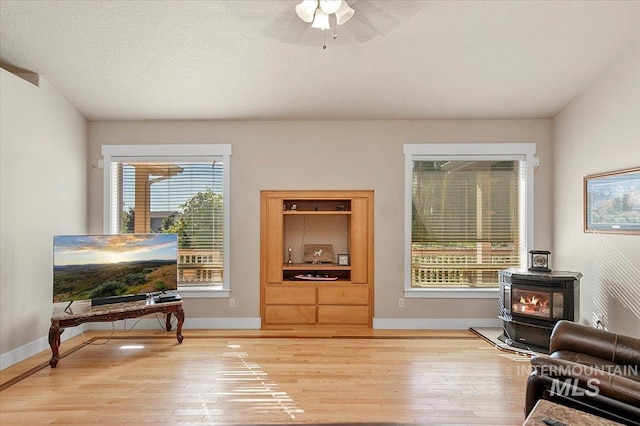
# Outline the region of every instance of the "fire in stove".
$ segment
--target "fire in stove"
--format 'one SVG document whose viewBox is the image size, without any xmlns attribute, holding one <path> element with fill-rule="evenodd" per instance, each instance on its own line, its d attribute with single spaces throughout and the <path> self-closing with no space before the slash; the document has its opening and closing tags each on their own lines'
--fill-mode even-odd
<svg viewBox="0 0 640 426">
<path fill-rule="evenodd" d="M 514 299 L 516 302 L 512 303 L 512 311 L 515 313 L 544 317 L 549 317 L 550 313 L 549 303 L 549 295 L 545 293 L 528 292 L 521 294 L 514 294 Z"/>
</svg>

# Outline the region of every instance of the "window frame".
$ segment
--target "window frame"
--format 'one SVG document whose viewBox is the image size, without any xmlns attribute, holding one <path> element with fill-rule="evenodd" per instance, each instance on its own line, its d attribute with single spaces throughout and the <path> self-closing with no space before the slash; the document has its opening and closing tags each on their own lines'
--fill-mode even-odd
<svg viewBox="0 0 640 426">
<path fill-rule="evenodd" d="M 524 242 L 520 248 L 521 266 L 527 263 L 527 252 L 534 247 L 534 171 L 537 161 L 535 157 L 536 143 L 435 143 L 433 144 L 404 144 L 403 151 L 405 157 L 404 244 L 404 297 L 409 298 L 498 298 L 499 288 L 484 288 L 480 289 L 464 288 L 417 288 L 411 287 L 412 200 L 412 173 L 414 160 L 445 161 L 501 160 L 508 161 L 517 160 L 524 161 L 525 173 L 523 208 L 526 216 Z"/>
<path fill-rule="evenodd" d="M 203 161 L 203 158 L 222 159 L 224 165 L 223 170 L 223 230 L 224 234 L 223 249 L 223 279 L 222 286 L 179 286 L 178 290 L 183 297 L 195 298 L 210 297 L 230 297 L 230 173 L 231 163 L 230 159 L 232 151 L 230 144 L 187 144 L 183 145 L 163 144 L 155 145 L 102 145 L 103 180 L 103 232 L 110 235 L 112 224 L 111 209 L 113 192 L 111 187 L 112 177 L 112 163 L 126 161 Z"/>
</svg>

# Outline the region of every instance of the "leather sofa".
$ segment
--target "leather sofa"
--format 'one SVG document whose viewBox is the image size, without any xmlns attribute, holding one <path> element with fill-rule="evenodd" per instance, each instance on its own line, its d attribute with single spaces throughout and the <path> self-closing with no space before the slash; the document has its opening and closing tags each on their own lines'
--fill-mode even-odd
<svg viewBox="0 0 640 426">
<path fill-rule="evenodd" d="M 640 339 L 617 334 L 563 320 L 556 324 L 551 334 L 549 355 L 536 355 L 531 358 L 532 371 L 528 378 L 526 387 L 525 416 L 529 414 L 539 399 L 545 399 L 584 411 L 625 424 L 640 426 Z"/>
</svg>

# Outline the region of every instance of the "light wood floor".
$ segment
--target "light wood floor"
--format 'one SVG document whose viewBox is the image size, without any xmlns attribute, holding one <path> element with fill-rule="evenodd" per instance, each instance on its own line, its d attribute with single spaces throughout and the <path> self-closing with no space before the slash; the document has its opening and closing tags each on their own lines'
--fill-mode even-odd
<svg viewBox="0 0 640 426">
<path fill-rule="evenodd" d="M 109 333 L 93 331 L 84 335 L 92 344 L 84 345 L 82 335 L 62 343 L 61 352 L 63 356 L 55 370 L 45 366 L 51 354 L 47 351 L 0 372 L 0 421 L 2 425 L 25 424 L 136 424 L 152 422 L 158 424 L 200 423 L 205 424 L 256 424 L 370 422 L 417 424 L 472 424 L 521 425 L 523 421 L 524 389 L 529 364 L 527 357 L 500 351 L 468 331 L 390 331 L 342 332 L 278 331 L 186 330 L 183 344 L 178 345 L 173 333 L 134 331 L 117 333 L 108 341 Z"/>
</svg>

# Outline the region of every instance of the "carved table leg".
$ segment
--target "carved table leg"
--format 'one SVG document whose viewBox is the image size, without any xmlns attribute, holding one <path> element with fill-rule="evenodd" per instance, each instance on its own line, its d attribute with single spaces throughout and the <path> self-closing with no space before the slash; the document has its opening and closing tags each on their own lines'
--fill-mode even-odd
<svg viewBox="0 0 640 426">
<path fill-rule="evenodd" d="M 58 322 L 52 322 L 49 332 L 48 339 L 51 349 L 52 353 L 52 357 L 49 363 L 52 368 L 56 368 L 59 358 L 60 336 L 61 332 L 60 331 Z"/>
<path fill-rule="evenodd" d="M 171 319 L 172 313 L 170 312 L 165 314 L 165 325 L 166 331 L 171 331 L 172 326 L 171 323 Z"/>
<path fill-rule="evenodd" d="M 185 317 L 184 312 L 182 306 L 178 306 L 176 311 L 174 314 L 176 317 L 178 321 L 177 326 L 176 336 L 177 336 L 178 343 L 182 343 L 183 339 L 182 333 L 182 326 L 184 322 Z"/>
</svg>

